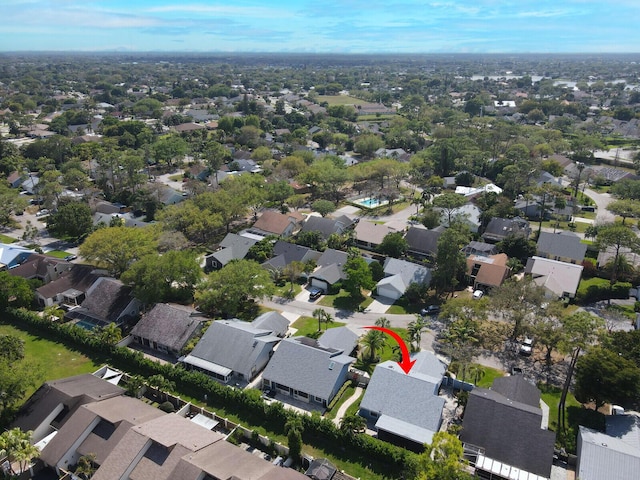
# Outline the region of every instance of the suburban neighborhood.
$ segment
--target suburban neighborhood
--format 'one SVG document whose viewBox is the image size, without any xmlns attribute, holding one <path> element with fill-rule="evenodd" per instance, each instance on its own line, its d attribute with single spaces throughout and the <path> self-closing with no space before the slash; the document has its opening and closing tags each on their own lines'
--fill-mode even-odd
<svg viewBox="0 0 640 480">
<path fill-rule="evenodd" d="M 44 57 L 0 55 L 0 425 L 0 466 L 6 478 L 71 479 L 365 479 L 477 478 L 501 480 L 633 479 L 640 470 L 640 92 L 638 64 L 630 58 L 613 56 L 605 63 L 568 59 L 563 65 L 524 56 L 519 60 L 435 57 L 428 62 L 380 59 L 374 69 L 354 58 L 317 59 L 312 71 L 286 58 L 248 57 L 231 65 L 223 58 L 179 58 L 171 55 Z"/>
</svg>

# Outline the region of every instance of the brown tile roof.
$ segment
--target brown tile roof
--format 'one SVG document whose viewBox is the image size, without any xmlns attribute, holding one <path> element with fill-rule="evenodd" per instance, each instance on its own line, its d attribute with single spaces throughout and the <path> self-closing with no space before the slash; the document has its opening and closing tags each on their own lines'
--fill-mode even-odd
<svg viewBox="0 0 640 480">
<path fill-rule="evenodd" d="M 470 274 L 475 264 L 481 265 L 476 277 L 476 282 L 483 285 L 492 286 L 500 286 L 508 275 L 509 269 L 506 265 L 508 258 L 506 254 L 499 254 L 488 257 L 482 256 L 472 256 L 467 259 L 467 274 Z"/>
<path fill-rule="evenodd" d="M 60 272 L 71 269 L 72 265 L 71 263 L 61 259 L 40 254 L 32 254 L 19 266 L 8 270 L 11 275 L 17 276 L 28 279 L 36 277 L 43 277 L 46 275 L 49 266 L 56 268 Z"/>
<path fill-rule="evenodd" d="M 297 212 L 291 212 L 287 214 L 283 214 L 272 210 L 268 210 L 263 213 L 253 226 L 254 228 L 259 229 L 265 232 L 272 233 L 276 235 L 282 235 L 293 221 L 299 223 L 303 220 L 303 216 Z"/>
</svg>

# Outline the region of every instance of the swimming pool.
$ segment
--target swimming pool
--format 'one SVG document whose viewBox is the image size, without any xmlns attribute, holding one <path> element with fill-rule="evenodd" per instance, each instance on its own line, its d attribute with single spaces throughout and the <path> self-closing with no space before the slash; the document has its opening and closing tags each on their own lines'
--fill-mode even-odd
<svg viewBox="0 0 640 480">
<path fill-rule="evenodd" d="M 356 204 L 370 209 L 385 205 L 389 203 L 388 200 L 380 200 L 376 198 L 372 197 L 365 197 L 360 199 L 352 201 Z"/>
</svg>

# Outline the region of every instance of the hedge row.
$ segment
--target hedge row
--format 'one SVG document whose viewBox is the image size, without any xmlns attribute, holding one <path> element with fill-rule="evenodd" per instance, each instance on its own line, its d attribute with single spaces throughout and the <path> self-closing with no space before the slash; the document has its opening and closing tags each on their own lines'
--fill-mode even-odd
<svg viewBox="0 0 640 480">
<path fill-rule="evenodd" d="M 265 403 L 258 390 L 241 390 L 222 385 L 203 373 L 186 370 L 179 365 L 161 364 L 144 357 L 141 353 L 125 347 L 117 347 L 100 341 L 88 331 L 75 325 L 50 322 L 30 311 L 22 309 L 7 309 L 5 317 L 8 321 L 39 336 L 47 336 L 73 347 L 87 355 L 102 360 L 120 370 L 146 377 L 159 374 L 175 383 L 177 391 L 194 398 L 204 399 L 212 409 L 223 408 L 252 425 L 261 425 L 268 430 L 284 436 L 284 426 L 291 417 L 296 416 L 301 418 L 304 428 L 303 438 L 305 443 L 317 446 L 340 457 L 350 457 L 354 459 L 370 459 L 387 468 L 386 474 L 393 473 L 397 477 L 410 478 L 416 473 L 417 455 L 402 448 L 365 435 L 357 435 L 340 431 L 332 421 L 318 416 L 301 415 L 286 409 L 279 402 Z"/>
<path fill-rule="evenodd" d="M 589 285 L 585 288 L 579 288 L 576 294 L 576 300 L 581 303 L 590 303 L 608 299 L 627 299 L 629 296 L 629 291 L 632 287 L 631 283 L 625 282 L 617 282 L 612 287 L 608 281 L 604 280 L 602 283 L 592 284 Z"/>
</svg>

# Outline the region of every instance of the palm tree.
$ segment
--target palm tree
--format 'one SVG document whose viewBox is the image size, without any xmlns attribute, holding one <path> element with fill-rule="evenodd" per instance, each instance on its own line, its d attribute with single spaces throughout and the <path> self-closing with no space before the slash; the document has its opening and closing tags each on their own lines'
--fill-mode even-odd
<svg viewBox="0 0 640 480">
<path fill-rule="evenodd" d="M 58 304 L 53 304 L 53 305 L 45 307 L 43 311 L 43 318 L 50 321 L 55 321 L 60 320 L 64 318 L 64 310 L 57 305 Z"/>
<path fill-rule="evenodd" d="M 40 452 L 38 448 L 31 444 L 32 431 L 23 431 L 19 428 L 13 428 L 13 429 L 5 431 L 0 435 L 0 453 L 3 453 L 6 457 L 9 464 L 9 470 L 12 475 L 17 477 L 27 470 L 31 461 L 39 456 Z M 18 466 L 18 471 L 13 470 L 16 463 Z"/>
<path fill-rule="evenodd" d="M 89 453 L 89 454 L 81 456 L 78 460 L 75 471 L 75 475 L 83 479 L 90 479 L 96 470 L 95 464 L 96 460 L 96 453 Z"/>
<path fill-rule="evenodd" d="M 321 331 L 321 328 L 322 322 L 326 321 L 326 315 L 327 315 L 324 309 L 320 308 L 316 308 L 312 313 L 313 318 L 316 318 L 318 321 L 318 331 Z"/>
<path fill-rule="evenodd" d="M 107 325 L 95 331 L 96 337 L 102 342 L 109 345 L 116 345 L 122 338 L 122 334 L 121 329 L 114 323 L 112 322 Z"/>
<path fill-rule="evenodd" d="M 325 312 L 324 316 L 325 330 L 326 330 L 328 324 L 333 323 L 334 319 L 331 313 Z"/>
<path fill-rule="evenodd" d="M 407 325 L 407 329 L 408 337 L 411 348 L 411 350 L 415 352 L 420 350 L 421 335 L 426 329 L 427 325 L 425 321 L 421 316 L 417 315 L 416 320 L 411 322 Z"/>
<path fill-rule="evenodd" d="M 386 341 L 384 334 L 380 331 L 376 330 L 370 330 L 365 336 L 362 341 L 364 348 L 368 351 L 369 357 L 369 362 L 374 362 L 376 358 L 377 351 L 381 349 L 385 345 Z"/>
<path fill-rule="evenodd" d="M 343 417 L 340 423 L 340 430 L 347 435 L 351 435 L 364 432 L 366 428 L 366 420 L 362 417 L 358 415 L 350 415 Z"/>
<path fill-rule="evenodd" d="M 379 327 L 385 328 L 389 329 L 391 325 L 389 320 L 385 317 L 380 317 L 375 321 L 375 325 Z"/>
</svg>

